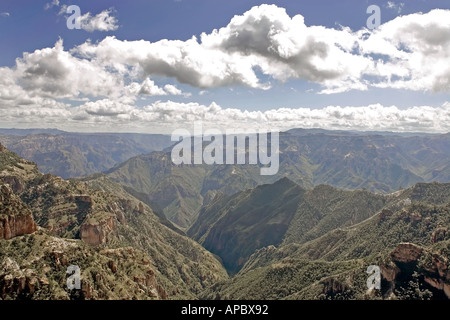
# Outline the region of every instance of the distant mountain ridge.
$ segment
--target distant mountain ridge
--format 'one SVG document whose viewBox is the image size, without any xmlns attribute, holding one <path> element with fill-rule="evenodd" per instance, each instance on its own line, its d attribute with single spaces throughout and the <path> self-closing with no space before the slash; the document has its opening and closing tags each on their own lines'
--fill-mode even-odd
<svg viewBox="0 0 450 320">
<path fill-rule="evenodd" d="M 346 190 L 323 184 L 307 188 L 284 176 L 272 183 L 258 183 L 241 191 L 236 188 L 251 184 L 253 169 L 246 166 L 174 166 L 165 152 L 154 152 L 148 155 L 132 158 L 134 165 L 127 161 L 118 166 L 131 171 L 133 179 L 141 176 L 136 188 L 164 180 L 168 188 L 159 190 L 161 197 L 175 196 L 188 204 L 197 195 L 201 195 L 201 207 L 187 233 L 199 243 L 185 236 L 164 217 L 150 195 L 113 181 L 109 174 L 97 174 L 79 179 L 65 180 L 53 175 L 40 173 L 35 163 L 24 159 L 0 145 L 0 299 L 239 299 L 450 299 L 450 183 L 418 183 L 391 193 L 375 193 L 366 189 Z M 72 262 L 82 268 L 82 290 L 74 293 L 65 287 L 66 269 Z M 381 290 L 367 289 L 368 266 L 379 266 L 381 274 Z M 445 158 L 445 142 L 427 140 L 437 164 Z M 426 151 L 416 158 L 431 159 Z M 232 276 L 228 276 L 219 258 Z M 365 146 L 359 139 L 352 142 Z M 376 149 L 376 144 L 368 150 Z"/>
<path fill-rule="evenodd" d="M 362 189 L 382 193 L 391 193 L 403 188 L 408 188 L 419 182 L 450 182 L 450 134 L 413 136 L 387 135 L 367 135 L 360 133 L 337 132 L 320 130 L 304 130 L 296 129 L 280 134 L 280 167 L 278 173 L 272 176 L 261 176 L 257 165 L 174 165 L 171 160 L 170 149 L 134 157 L 104 172 L 113 180 L 132 188 L 141 193 L 149 195 L 150 199 L 160 205 L 169 219 L 182 228 L 188 228 L 194 223 L 205 198 L 209 198 L 212 193 L 220 192 L 228 195 L 264 184 L 271 184 L 285 176 L 303 188 L 309 189 L 321 184 L 327 184 L 342 189 L 353 190 Z"/>
<path fill-rule="evenodd" d="M 161 150 L 172 144 L 170 136 L 127 133 L 78 133 L 66 132 L 54 129 L 0 129 L 0 142 L 4 143 L 6 147 L 27 159 L 36 162 L 42 172 L 55 174 L 64 178 L 69 178 L 83 176 L 103 171 L 134 156 L 148 153 L 155 150 Z"/>
</svg>

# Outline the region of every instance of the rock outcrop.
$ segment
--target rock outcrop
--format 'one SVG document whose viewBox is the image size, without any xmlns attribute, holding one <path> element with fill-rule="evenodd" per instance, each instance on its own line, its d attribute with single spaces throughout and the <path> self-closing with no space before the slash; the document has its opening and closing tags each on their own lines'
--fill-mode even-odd
<svg viewBox="0 0 450 320">
<path fill-rule="evenodd" d="M 13 192 L 11 188 L 7 185 L 0 185 L 0 239 L 5 239 L 7 240 L 21 235 L 33 233 L 37 230 L 37 226 L 33 218 L 31 211 L 28 206 L 23 203 Z"/>
<path fill-rule="evenodd" d="M 444 227 L 439 227 L 441 228 L 438 228 L 434 231 L 433 232 L 431 238 L 431 243 L 434 244 L 445 239 L 446 235 L 448 231 L 448 229 Z"/>
<path fill-rule="evenodd" d="M 113 249 L 103 249 L 87 246 L 78 240 L 70 240 L 53 237 L 39 232 L 29 236 L 24 236 L 17 246 L 13 245 L 11 241 L 6 242 L 0 250 L 0 299 L 39 300 L 45 299 L 58 300 L 85 300 L 108 299 L 116 300 L 167 299 L 167 294 L 164 288 L 157 282 L 150 258 L 143 252 L 129 247 Z M 81 288 L 67 288 L 67 280 L 70 274 L 66 271 L 70 265 L 75 265 L 79 268 Z M 28 250 L 23 256 L 23 248 L 27 246 L 33 246 L 34 250 Z M 2 250 L 10 253 L 2 256 Z"/>
<path fill-rule="evenodd" d="M 22 270 L 19 266 L 16 261 L 6 256 L 0 264 L 0 297 L 4 300 L 7 295 L 16 294 L 14 295 L 28 294 L 32 295 L 35 291 L 37 287 L 44 285 L 48 285 L 47 279 L 39 279 L 35 271 L 27 268 Z"/>
<path fill-rule="evenodd" d="M 381 267 L 383 278 L 389 283 L 391 288 L 396 287 L 396 282 L 401 281 L 401 278 L 408 274 L 417 273 L 424 283 L 433 288 L 450 299 L 450 273 L 449 262 L 447 258 L 438 253 L 434 252 L 412 243 L 400 243 L 391 253 L 391 258 L 396 267 L 386 265 Z"/>
<path fill-rule="evenodd" d="M 399 263 L 403 264 L 416 263 L 422 254 L 423 250 L 423 248 L 419 246 L 412 243 L 400 243 L 391 253 L 391 257 L 393 261 L 397 264 Z"/>
<path fill-rule="evenodd" d="M 90 217 L 81 225 L 80 232 L 80 237 L 82 241 L 91 245 L 96 246 L 107 242 L 108 235 L 109 235 L 115 230 L 116 226 L 116 221 L 115 216 L 109 213 L 98 213 Z"/>
<path fill-rule="evenodd" d="M 450 276 L 449 263 L 448 259 L 436 253 L 432 253 L 430 257 L 428 257 L 428 263 L 423 267 L 424 271 L 424 281 L 436 289 L 441 290 L 445 293 L 446 297 L 450 299 Z"/>
<path fill-rule="evenodd" d="M 25 186 L 23 182 L 19 177 L 11 175 L 12 176 L 2 176 L 0 177 L 0 181 L 4 183 L 4 184 L 8 184 L 15 194 L 19 194 L 23 192 L 25 188 Z"/>
</svg>

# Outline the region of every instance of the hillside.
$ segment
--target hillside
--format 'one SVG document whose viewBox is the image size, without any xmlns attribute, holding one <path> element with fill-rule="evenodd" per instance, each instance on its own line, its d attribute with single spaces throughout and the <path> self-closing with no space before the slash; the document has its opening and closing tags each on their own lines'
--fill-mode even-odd
<svg viewBox="0 0 450 320">
<path fill-rule="evenodd" d="M 329 231 L 358 223 L 372 216 L 388 202 L 388 197 L 361 190 L 351 191 L 342 191 L 330 186 L 321 185 L 306 191 L 286 177 L 273 184 L 259 186 L 230 196 L 219 195 L 201 209 L 197 220 L 188 231 L 188 235 L 201 243 L 204 247 L 220 257 L 229 272 L 236 273 L 243 266 L 250 255 L 257 249 L 270 245 L 278 245 L 292 242 L 301 243 L 321 236 Z"/>
<path fill-rule="evenodd" d="M 158 284 L 152 262 L 144 252 L 131 248 L 108 249 L 90 246 L 79 240 L 65 239 L 51 236 L 40 230 L 38 232 L 21 236 L 8 241 L 0 239 L 0 255 L 2 259 L 0 263 L 0 299 L 37 300 L 97 300 L 102 299 L 106 300 L 137 299 L 141 300 L 156 299 L 167 299 L 167 292 Z M 67 270 L 70 265 L 75 265 L 80 268 L 81 290 L 71 290 L 66 287 Z"/>
<path fill-rule="evenodd" d="M 33 130 L 16 131 L 12 130 L 3 130 L 3 134 L 0 134 L 0 141 L 9 149 L 17 153 L 22 157 L 35 162 L 43 173 L 51 173 L 66 178 L 83 176 L 103 171 L 134 156 L 148 153 L 155 150 L 160 150 L 172 144 L 170 136 L 160 135 L 104 133 L 104 134 L 71 133 L 60 131 L 53 131 L 49 130 L 41 132 Z"/>
<path fill-rule="evenodd" d="M 351 190 L 366 189 L 373 192 L 384 193 L 391 193 L 403 188 L 408 188 L 419 182 L 446 182 L 450 180 L 448 159 L 450 147 L 450 135 L 423 135 L 417 136 L 386 134 L 374 134 L 309 130 L 299 131 L 292 130 L 280 134 L 280 167 L 278 173 L 272 176 L 261 176 L 257 165 L 174 165 L 170 159 L 170 150 L 134 157 L 104 172 L 114 181 L 132 188 L 141 193 L 148 195 L 150 199 L 161 206 L 167 218 L 182 228 L 187 229 L 194 223 L 204 202 L 204 198 L 208 192 L 220 192 L 228 195 L 264 184 L 274 183 L 285 176 L 305 189 L 310 189 L 321 184 L 327 184 L 337 188 Z"/>
<path fill-rule="evenodd" d="M 35 164 L 22 159 L 2 146 L 0 150 L 0 183 L 5 195 L 2 199 L 2 206 L 14 214 L 14 208 L 11 204 L 14 199 L 17 207 L 26 207 L 43 235 L 42 243 L 47 241 L 45 237 L 52 237 L 58 241 L 75 240 L 78 246 L 85 246 L 80 242 L 102 250 L 122 250 L 122 248 L 131 247 L 138 251 L 137 257 L 147 257 L 156 281 L 168 298 L 195 298 L 200 291 L 219 280 L 227 278 L 226 272 L 216 258 L 192 240 L 164 224 L 151 208 L 128 193 L 121 187 L 101 176 L 94 180 L 82 182 L 73 180 L 68 181 L 52 175 L 39 173 Z M 2 263 L 10 264 L 7 259 L 14 260 L 24 252 L 18 252 L 2 256 Z M 18 237 L 6 237 L 1 247 L 8 247 L 12 241 L 17 242 Z M 89 260 L 80 263 L 101 263 L 85 254 L 84 258 Z M 129 265 L 139 265 L 139 261 L 133 261 L 132 256 L 126 255 Z M 44 245 L 41 250 L 31 253 L 40 256 L 47 249 Z M 64 284 L 60 278 L 57 283 L 62 291 Z M 40 298 L 40 293 L 37 293 L 30 298 Z M 98 257 L 99 261 L 104 261 L 101 253 Z M 4 271 L 3 276 L 7 276 L 9 271 Z M 27 259 L 34 259 L 31 254 Z M 22 234 L 34 232 L 30 230 Z M 43 260 L 43 267 L 47 263 Z"/>
<path fill-rule="evenodd" d="M 314 239 L 304 242 L 286 241 L 278 247 L 267 246 L 256 251 L 237 275 L 228 281 L 219 283 L 203 292 L 202 298 L 257 299 L 433 299 L 450 299 L 450 274 L 449 270 L 450 244 L 450 185 L 437 183 L 427 184 L 422 183 L 391 196 L 391 201 L 373 217 L 351 226 L 336 228 Z M 366 270 L 369 265 L 377 265 L 381 267 L 382 287 L 380 291 L 367 291 L 366 280 L 368 276 Z"/>
<path fill-rule="evenodd" d="M 207 208 L 202 209 L 197 221 L 188 232 L 190 236 L 197 240 L 208 250 L 220 257 L 228 271 L 235 274 L 245 262 L 248 257 L 257 249 L 271 244 L 278 245 L 281 241 L 295 213 L 299 201 L 305 191 L 286 178 L 271 185 L 264 185 L 237 194 L 233 196 L 211 201 Z"/>
</svg>

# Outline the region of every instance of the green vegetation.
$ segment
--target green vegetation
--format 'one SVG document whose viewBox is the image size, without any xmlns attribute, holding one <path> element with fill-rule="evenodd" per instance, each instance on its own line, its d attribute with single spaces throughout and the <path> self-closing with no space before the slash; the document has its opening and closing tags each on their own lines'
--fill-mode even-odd
<svg viewBox="0 0 450 320">
<path fill-rule="evenodd" d="M 450 245 L 450 204 L 447 199 L 449 190 L 448 184 L 418 184 L 400 193 L 386 201 L 385 207 L 398 209 L 394 211 L 385 209 L 357 224 L 347 225 L 341 221 L 341 226 L 313 239 L 297 242 L 291 233 L 279 247 L 269 246 L 255 251 L 237 275 L 228 281 L 219 283 L 203 292 L 202 297 L 206 298 L 255 299 L 405 299 L 447 299 L 442 288 L 430 285 L 436 282 L 449 285 L 448 280 Z M 385 279 L 381 291 L 368 292 L 366 285 L 367 276 L 366 269 L 370 265 L 378 265 L 383 267 Z M 423 251 L 418 261 L 408 250 L 400 251 L 400 259 L 391 255 L 401 243 L 412 243 Z M 319 197 L 314 207 L 330 208 L 325 198 Z M 333 199 L 332 188 L 323 186 L 321 191 L 328 190 L 327 194 Z M 415 200 L 407 202 L 405 197 L 413 195 Z M 315 198 L 307 194 L 310 201 Z M 343 203 L 341 198 L 336 204 Z"/>
<path fill-rule="evenodd" d="M 173 165 L 167 152 L 157 152 L 132 158 L 103 173 L 77 179 L 65 180 L 50 174 L 41 174 L 34 163 L 28 162 L 0 146 L 0 185 L 8 183 L 7 194 L 0 202 L 0 212 L 32 215 L 39 228 L 35 233 L 0 241 L 0 299 L 11 299 L 318 299 L 447 299 L 450 249 L 450 184 L 413 182 L 438 178 L 447 180 L 448 144 L 445 136 L 407 137 L 334 134 L 299 134 L 294 132 L 283 135 L 280 173 L 274 176 L 260 176 L 258 166 L 222 165 Z M 65 287 L 66 269 L 71 263 L 81 266 L 84 289 L 74 293 Z M 366 290 L 367 268 L 370 264 L 380 266 L 383 274 L 381 290 Z M 90 144 L 82 146 L 94 160 L 102 155 Z M 75 149 L 63 149 L 66 158 L 72 155 L 76 163 L 82 162 Z M 339 189 L 321 182 L 326 182 L 345 188 Z"/>
<path fill-rule="evenodd" d="M 21 156 L 37 163 L 42 172 L 54 174 L 66 178 L 77 177 L 104 171 L 119 163 L 139 154 L 144 154 L 156 150 L 161 150 L 172 144 L 170 136 L 143 134 L 94 134 L 59 132 L 53 134 L 45 133 L 33 134 L 31 130 L 29 135 L 14 135 L 0 134 L 0 141 L 6 145 L 9 149 L 16 152 Z M 0 171 L 3 170 L 0 164 Z"/>
<path fill-rule="evenodd" d="M 42 281 L 49 284 L 45 288 L 40 286 L 36 287 L 36 293 L 31 296 L 21 296 L 7 295 L 11 298 L 40 298 L 62 299 L 91 298 L 95 299 L 138 298 L 162 298 L 177 299 L 184 298 L 195 299 L 198 293 L 211 284 L 228 278 L 224 268 L 214 256 L 174 227 L 168 227 L 160 222 L 164 219 L 157 216 L 150 207 L 130 194 L 121 186 L 113 182 L 104 175 L 96 175 L 83 181 L 72 180 L 68 181 L 49 174 L 42 175 L 30 163 L 30 167 L 1 178 L 9 182 L 16 182 L 13 189 L 18 203 L 28 208 L 40 228 L 40 233 L 45 239 L 39 242 L 39 249 L 35 246 L 25 248 L 25 246 L 17 247 L 17 252 L 13 253 L 10 244 L 14 246 L 22 238 L 18 237 L 5 241 L 2 245 L 4 255 L 0 254 L 0 265 L 5 257 L 16 261 L 20 267 L 22 254 L 29 255 L 31 260 L 35 259 L 34 254 L 46 256 L 51 254 L 53 243 L 61 245 L 64 253 L 71 257 L 76 253 L 76 265 L 83 266 L 87 283 L 93 284 L 86 291 L 95 290 L 90 294 L 75 296 L 67 295 L 62 288 L 63 274 L 59 274 L 63 267 L 58 267 L 56 276 L 48 275 Z M 127 266 L 127 277 L 116 277 L 110 274 L 100 272 L 110 263 L 103 258 L 100 249 L 111 250 L 124 257 L 116 262 Z M 149 281 L 146 273 L 150 272 L 158 285 L 149 291 L 140 285 Z M 0 269 L 0 287 L 5 286 L 1 278 L 16 274 L 14 270 Z M 30 268 L 31 272 L 45 270 L 49 262 L 45 257 L 40 260 L 43 264 L 36 270 Z M 126 248 L 134 248 L 139 254 L 122 255 Z M 79 252 L 64 251 L 75 243 Z M 128 278 L 139 283 L 137 287 L 131 284 L 128 291 Z M 80 238 L 97 246 L 91 247 L 76 239 Z M 146 260 L 144 269 L 138 266 L 142 259 Z M 0 206 L 8 206 L 7 202 L 2 201 Z M 107 290 L 118 290 L 110 294 Z M 40 279 L 31 278 L 34 283 Z M 47 241 L 50 236 L 53 242 Z M 21 277 L 20 271 L 17 275 Z"/>
<path fill-rule="evenodd" d="M 40 232 L 34 234 L 21 236 L 9 241 L 0 240 L 0 284 L 2 284 L 1 299 L 65 300 L 72 299 L 160 299 L 164 297 L 157 291 L 162 289 L 153 278 L 153 273 L 148 257 L 143 252 L 130 248 L 117 249 L 115 250 L 90 247 L 79 240 L 71 240 L 52 237 Z M 66 272 L 69 265 L 75 265 L 79 267 L 81 272 L 81 290 L 71 290 L 67 288 L 66 281 L 69 276 Z M 139 280 L 144 278 L 148 283 Z M 19 285 L 21 280 L 24 286 Z M 12 281 L 6 281 L 9 277 Z"/>
</svg>

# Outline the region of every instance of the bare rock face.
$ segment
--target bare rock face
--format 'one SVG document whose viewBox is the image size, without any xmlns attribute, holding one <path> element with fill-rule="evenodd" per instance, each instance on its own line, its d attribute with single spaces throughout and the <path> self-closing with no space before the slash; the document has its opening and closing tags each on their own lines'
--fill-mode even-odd
<svg viewBox="0 0 450 320">
<path fill-rule="evenodd" d="M 80 237 L 82 241 L 91 245 L 96 246 L 107 242 L 107 236 L 115 230 L 116 226 L 116 220 L 114 215 L 110 214 L 98 219 L 95 214 L 92 218 L 88 218 L 81 226 L 80 231 Z"/>
<path fill-rule="evenodd" d="M 450 299 L 450 275 L 449 264 L 448 259 L 436 253 L 432 253 L 428 263 L 424 267 L 424 275 L 425 273 L 424 281 L 435 288 L 444 292 L 446 296 Z"/>
<path fill-rule="evenodd" d="M 132 277 L 133 283 L 138 286 L 138 291 L 151 297 L 151 298 L 162 299 L 168 299 L 168 295 L 162 286 L 158 284 L 155 277 L 155 273 L 152 268 L 150 259 L 146 257 L 140 261 L 140 258 L 138 264 L 140 272 L 136 274 Z M 136 258 L 136 250 L 130 247 L 127 248 L 105 249 L 100 252 L 106 256 L 124 261 L 129 261 L 130 258 Z M 115 275 L 121 268 L 120 264 L 119 266 L 113 260 L 108 261 L 108 266 Z"/>
<path fill-rule="evenodd" d="M 4 183 L 4 184 L 8 184 L 15 194 L 20 194 L 24 191 L 25 187 L 25 186 L 23 182 L 19 177 L 15 176 L 2 176 L 1 178 L 0 176 L 0 181 Z"/>
<path fill-rule="evenodd" d="M 3 299 L 8 295 L 12 293 L 19 294 L 25 292 L 31 294 L 33 294 L 40 280 L 35 272 L 31 269 L 21 269 L 15 260 L 14 260 L 6 256 L 0 264 L 0 297 Z"/>
<path fill-rule="evenodd" d="M 448 229 L 443 227 L 441 227 L 432 232 L 431 240 L 432 244 L 434 244 L 445 239 L 445 237 L 448 231 Z"/>
<path fill-rule="evenodd" d="M 412 243 L 401 243 L 391 252 L 391 256 L 392 260 L 396 263 L 405 263 L 403 264 L 413 263 L 417 262 L 421 255 L 422 255 L 423 249 L 421 246 L 416 245 Z"/>
<path fill-rule="evenodd" d="M 73 198 L 79 208 L 86 210 L 88 210 L 92 208 L 93 203 L 92 198 L 88 195 L 74 195 Z"/>
<path fill-rule="evenodd" d="M 382 266 L 383 277 L 389 282 L 393 284 L 397 279 L 398 275 L 409 267 L 414 266 L 414 269 L 423 277 L 423 281 L 432 287 L 444 293 L 446 297 L 450 299 L 450 271 L 448 259 L 440 254 L 441 253 L 432 252 L 420 246 L 410 243 L 400 243 L 391 253 L 391 259 L 398 267 L 391 270 L 393 272 L 387 272 L 390 266 Z"/>
<path fill-rule="evenodd" d="M 31 211 L 28 206 L 23 203 L 13 192 L 11 188 L 7 185 L 2 185 L 0 188 L 0 239 L 4 239 L 7 240 L 21 235 L 33 233 L 37 230 L 37 226 L 33 218 Z"/>
<path fill-rule="evenodd" d="M 323 285 L 322 294 L 326 295 L 328 297 L 334 297 L 341 294 L 345 293 L 345 292 L 350 290 L 350 285 L 344 281 L 343 281 L 339 279 L 330 278 L 322 281 Z"/>
<path fill-rule="evenodd" d="M 0 299 L 65 300 L 77 299 L 86 300 L 111 299 L 115 300 L 130 299 L 167 299 L 168 295 L 163 287 L 158 284 L 152 262 L 144 252 L 129 247 L 112 249 L 93 248 L 85 245 L 78 240 L 68 240 L 37 233 L 32 236 L 24 236 L 35 245 L 35 249 L 28 252 L 24 258 L 19 251 L 10 252 L 7 256 L 0 256 Z M 81 289 L 67 289 L 67 267 L 75 262 L 84 260 L 84 264 L 79 265 Z M 28 246 L 28 242 L 21 247 Z M 10 245 L 12 241 L 5 245 Z"/>
</svg>

